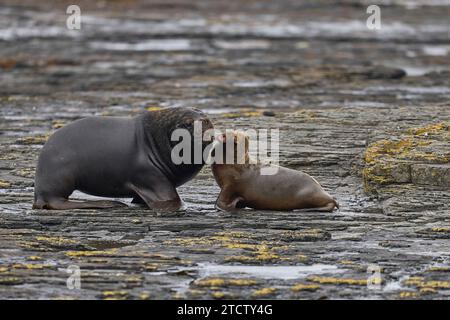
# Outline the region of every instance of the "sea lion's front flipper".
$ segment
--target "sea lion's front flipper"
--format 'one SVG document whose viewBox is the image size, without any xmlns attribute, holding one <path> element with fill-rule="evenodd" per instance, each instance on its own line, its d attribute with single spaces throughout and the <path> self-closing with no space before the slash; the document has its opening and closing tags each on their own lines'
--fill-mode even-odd
<svg viewBox="0 0 450 320">
<path fill-rule="evenodd" d="M 215 207 L 220 210 L 231 212 L 235 212 L 239 210 L 238 209 L 244 207 L 239 205 L 239 203 L 245 200 L 244 199 L 244 198 L 235 194 L 231 193 L 232 189 L 227 187 L 228 186 L 224 186 L 221 191 L 216 201 Z"/>
<path fill-rule="evenodd" d="M 133 190 L 146 203 L 149 208 L 160 211 L 175 211 L 179 210 L 182 206 L 182 202 L 175 188 L 171 184 L 167 183 L 161 182 L 154 188 L 140 185 L 132 184 L 130 186 Z"/>
</svg>

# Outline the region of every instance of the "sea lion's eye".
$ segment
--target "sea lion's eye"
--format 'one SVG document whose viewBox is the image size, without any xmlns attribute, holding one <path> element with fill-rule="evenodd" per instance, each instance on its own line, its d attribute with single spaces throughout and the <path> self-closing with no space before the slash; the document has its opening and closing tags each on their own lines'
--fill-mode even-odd
<svg viewBox="0 0 450 320">
<path fill-rule="evenodd" d="M 189 127 L 193 125 L 194 121 L 194 119 L 190 118 L 186 118 L 184 119 L 183 120 L 183 124 L 187 127 Z"/>
</svg>

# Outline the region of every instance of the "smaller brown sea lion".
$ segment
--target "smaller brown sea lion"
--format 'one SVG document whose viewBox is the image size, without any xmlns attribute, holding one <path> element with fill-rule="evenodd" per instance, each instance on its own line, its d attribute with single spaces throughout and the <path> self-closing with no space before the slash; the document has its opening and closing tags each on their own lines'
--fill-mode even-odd
<svg viewBox="0 0 450 320">
<path fill-rule="evenodd" d="M 234 164 L 213 162 L 212 169 L 215 179 L 221 189 L 219 196 L 216 202 L 216 207 L 221 210 L 232 211 L 246 207 L 263 210 L 282 210 L 311 209 L 315 211 L 332 212 L 335 208 L 339 208 L 337 201 L 327 193 L 315 179 L 303 172 L 269 164 L 255 163 L 249 155 L 249 138 L 243 131 L 233 131 L 231 138 L 225 134 L 220 135 L 217 139 L 226 153 L 226 145 L 231 139 L 234 144 Z M 244 154 L 243 152 L 241 162 L 237 162 L 238 144 L 245 140 Z M 263 168 L 272 170 L 276 174 L 270 175 L 264 175 L 260 173 Z"/>
</svg>

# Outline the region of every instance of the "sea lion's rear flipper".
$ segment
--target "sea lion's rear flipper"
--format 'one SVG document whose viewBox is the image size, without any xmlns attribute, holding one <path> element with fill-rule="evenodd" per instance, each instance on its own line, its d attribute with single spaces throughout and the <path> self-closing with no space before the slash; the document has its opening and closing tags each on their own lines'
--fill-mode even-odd
<svg viewBox="0 0 450 320">
<path fill-rule="evenodd" d="M 325 212 L 333 212 L 335 208 L 339 210 L 339 205 L 335 198 L 331 197 L 328 193 L 326 193 L 320 197 L 317 197 L 321 200 L 317 202 L 320 202 L 321 204 L 316 208 L 316 211 Z"/>
<path fill-rule="evenodd" d="M 308 208 L 299 209 L 299 211 L 304 212 L 315 212 L 313 211 L 322 212 L 333 212 L 335 208 L 339 210 L 339 205 L 337 201 L 333 198 L 327 195 L 324 196 L 326 197 L 319 198 L 315 198 L 315 202 L 313 202 L 319 204 L 316 206 L 312 206 Z"/>
<path fill-rule="evenodd" d="M 179 210 L 182 206 L 182 202 L 175 188 L 170 183 L 160 183 L 157 187 L 153 188 L 152 187 L 130 184 L 130 188 L 144 201 L 150 209 L 161 211 L 175 211 Z"/>
<path fill-rule="evenodd" d="M 243 207 L 241 203 L 245 200 L 242 197 L 232 193 L 231 189 L 226 186 L 224 186 L 221 191 L 216 201 L 215 207 L 217 209 L 229 212 L 233 212 L 238 211 L 238 209 Z"/>
<path fill-rule="evenodd" d="M 76 201 L 65 199 L 54 199 L 44 202 L 40 201 L 36 201 L 33 205 L 33 209 L 43 209 L 56 210 L 79 209 L 106 209 L 122 207 L 126 206 L 126 204 L 117 201 L 101 200 L 96 200 Z"/>
</svg>

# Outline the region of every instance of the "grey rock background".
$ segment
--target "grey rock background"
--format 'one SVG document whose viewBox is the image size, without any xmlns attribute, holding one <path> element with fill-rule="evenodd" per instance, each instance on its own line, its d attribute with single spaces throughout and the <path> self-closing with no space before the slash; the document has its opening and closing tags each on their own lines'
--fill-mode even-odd
<svg viewBox="0 0 450 320">
<path fill-rule="evenodd" d="M 78 1 L 82 11 L 82 30 L 65 29 L 67 1 L 5 1 L 0 4 L 0 298 L 97 299 L 215 298 L 364 299 L 449 299 L 450 199 L 448 168 L 439 172 L 440 184 L 416 183 L 400 172 L 398 181 L 376 187 L 374 192 L 365 193 L 363 177 L 365 148 L 374 141 L 397 138 L 412 128 L 450 121 L 449 2 L 392 1 L 382 6 L 382 30 L 373 32 L 365 27 L 367 1 L 138 1 Z M 31 210 L 34 172 L 38 153 L 47 136 L 63 124 L 90 115 L 133 115 L 143 110 L 171 106 L 196 106 L 208 113 L 218 128 L 279 128 L 281 133 L 281 164 L 313 175 L 341 203 L 341 210 L 333 213 L 265 212 L 247 210 L 232 216 L 216 212 L 213 205 L 219 191 L 207 166 L 197 178 L 179 189 L 189 209 L 180 217 L 164 218 L 137 207 L 107 211 L 78 210 L 61 212 Z M 412 159 L 411 172 L 415 180 L 430 181 L 432 167 Z M 81 267 L 81 290 L 69 290 L 66 285 L 68 266 Z M 368 268 L 371 264 L 381 268 L 381 288 L 367 288 Z M 448 152 L 448 141 L 432 152 Z M 77 192 L 74 197 L 88 197 Z"/>
</svg>

